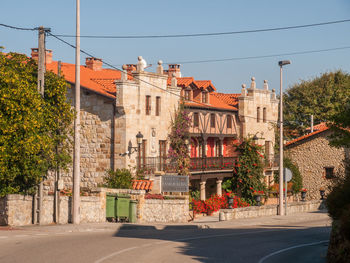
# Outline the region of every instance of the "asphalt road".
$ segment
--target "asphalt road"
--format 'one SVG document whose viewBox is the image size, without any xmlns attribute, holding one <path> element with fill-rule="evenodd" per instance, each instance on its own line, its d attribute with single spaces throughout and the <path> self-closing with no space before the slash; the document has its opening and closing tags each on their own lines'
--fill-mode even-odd
<svg viewBox="0 0 350 263">
<path fill-rule="evenodd" d="M 127 225 L 118 226 L 111 224 L 106 228 L 95 227 L 67 231 L 63 227 L 41 228 L 19 228 L 15 230 L 6 230 L 0 231 L 0 262 L 66 262 L 91 262 L 98 263 L 105 262 L 236 262 L 253 263 L 292 262 L 325 262 L 325 258 L 330 231 L 330 221 L 326 214 L 305 214 L 286 218 L 274 217 L 261 219 L 224 222 L 217 222 L 201 223 L 202 228 L 198 228 L 198 224 L 172 225 L 164 226 L 138 225 L 136 229 Z"/>
</svg>

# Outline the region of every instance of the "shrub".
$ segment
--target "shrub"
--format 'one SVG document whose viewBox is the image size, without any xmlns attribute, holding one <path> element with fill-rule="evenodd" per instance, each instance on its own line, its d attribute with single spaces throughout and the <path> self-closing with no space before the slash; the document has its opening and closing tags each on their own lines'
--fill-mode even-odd
<svg viewBox="0 0 350 263">
<path fill-rule="evenodd" d="M 105 182 L 104 186 L 109 188 L 124 189 L 131 189 L 132 185 L 132 179 L 133 179 L 130 171 L 129 170 L 124 168 L 125 169 L 117 169 L 116 171 L 110 170 L 107 172 L 107 176 L 105 178 Z"/>
</svg>

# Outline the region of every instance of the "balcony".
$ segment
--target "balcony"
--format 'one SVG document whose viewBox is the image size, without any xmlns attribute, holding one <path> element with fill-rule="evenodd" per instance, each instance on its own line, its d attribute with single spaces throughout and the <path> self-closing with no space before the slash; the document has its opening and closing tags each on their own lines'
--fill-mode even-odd
<svg viewBox="0 0 350 263">
<path fill-rule="evenodd" d="M 211 171 L 218 170 L 232 170 L 238 157 L 208 157 L 204 158 L 198 157 L 200 158 L 190 158 L 190 172 L 208 171 L 213 170 Z M 170 173 L 174 173 L 177 172 L 177 163 L 173 159 L 165 157 L 146 157 L 141 160 L 141 164 L 140 168 L 144 170 L 146 174 L 151 174 L 157 171 L 162 171 Z"/>
</svg>

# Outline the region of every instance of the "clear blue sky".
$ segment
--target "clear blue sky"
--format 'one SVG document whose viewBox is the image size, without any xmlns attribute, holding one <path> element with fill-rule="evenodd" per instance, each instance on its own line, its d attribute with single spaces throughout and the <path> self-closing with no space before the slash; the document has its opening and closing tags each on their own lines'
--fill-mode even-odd
<svg viewBox="0 0 350 263">
<path fill-rule="evenodd" d="M 192 0 L 183 1 L 151 0 L 117 1 L 113 0 L 95 1 L 81 0 L 81 35 L 135 35 L 158 34 L 183 34 L 247 30 L 298 25 L 346 19 L 350 19 L 350 0 L 300 0 L 286 1 L 276 0 L 214 1 Z M 160 59 L 166 62 L 188 61 L 266 55 L 350 46 L 350 22 L 319 27 L 237 35 L 193 38 L 163 39 L 115 39 L 111 40 L 101 39 L 81 39 L 81 48 L 115 65 L 137 62 L 137 56 L 142 55 L 148 63 L 155 64 Z M 285 82 L 284 89 L 303 79 L 309 79 L 328 71 L 340 69 L 350 73 L 350 49 L 329 52 L 224 62 L 193 64 L 182 64 L 181 69 L 183 76 L 192 76 L 196 79 L 211 79 L 219 92 L 239 93 L 242 83 L 250 84 L 250 76 L 256 76 L 257 86 L 261 89 L 264 79 L 268 79 L 270 88 L 279 89 L 279 69 L 276 63 L 282 59 L 290 59 L 293 63 L 285 68 L 284 78 Z M 2 1 L 0 23 L 23 27 L 36 27 L 41 25 L 51 28 L 53 34 L 75 34 L 75 0 L 49 1 L 45 0 L 23 1 Z M 37 47 L 37 33 L 12 30 L 0 27 L 0 45 L 5 47 L 5 52 L 17 52 L 30 54 L 30 47 Z M 73 63 L 75 57 L 73 49 L 50 37 L 47 40 L 47 48 L 52 49 L 54 60 Z M 74 44 L 74 39 L 65 39 Z M 86 59 L 82 54 L 82 64 Z"/>
</svg>

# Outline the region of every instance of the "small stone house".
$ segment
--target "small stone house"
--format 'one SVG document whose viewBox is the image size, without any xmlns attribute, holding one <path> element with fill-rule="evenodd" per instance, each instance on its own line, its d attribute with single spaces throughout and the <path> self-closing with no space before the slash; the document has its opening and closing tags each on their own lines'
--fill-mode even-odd
<svg viewBox="0 0 350 263">
<path fill-rule="evenodd" d="M 320 189 L 326 189 L 326 195 L 329 191 L 329 186 L 332 186 L 337 177 L 342 177 L 345 175 L 346 163 L 346 159 L 349 163 L 350 157 L 350 148 L 339 148 L 331 147 L 329 144 L 331 132 L 324 122 L 315 126 L 313 132 L 288 142 L 285 145 L 286 156 L 290 157 L 293 162 L 298 166 L 303 179 L 303 186 L 308 190 L 307 195 L 307 199 L 312 200 L 320 199 Z"/>
</svg>

